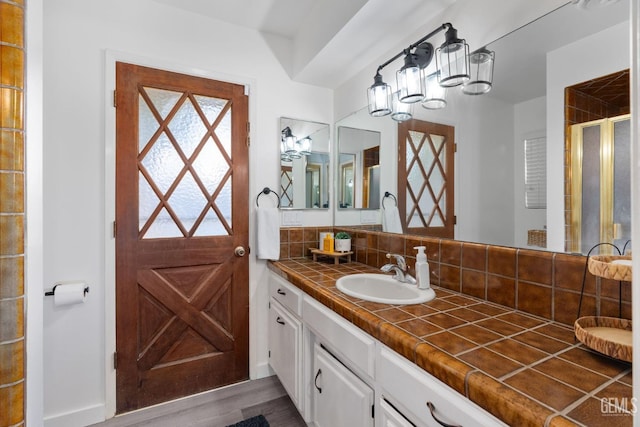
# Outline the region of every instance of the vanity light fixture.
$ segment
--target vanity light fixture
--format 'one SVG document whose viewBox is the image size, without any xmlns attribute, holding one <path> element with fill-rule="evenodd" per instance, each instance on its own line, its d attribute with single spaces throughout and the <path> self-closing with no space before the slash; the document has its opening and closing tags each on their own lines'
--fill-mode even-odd
<svg viewBox="0 0 640 427">
<path fill-rule="evenodd" d="M 413 103 L 400 102 L 399 96 L 400 92 L 398 91 L 393 94 L 393 100 L 392 104 L 393 108 L 393 112 L 391 114 L 392 119 L 398 122 L 402 122 L 408 120 L 410 120 L 413 116 L 412 112 L 413 108 Z"/>
<path fill-rule="evenodd" d="M 306 136 L 298 141 L 300 154 L 307 156 L 311 154 L 312 150 L 312 139 L 308 136 Z"/>
<path fill-rule="evenodd" d="M 478 95 L 486 93 L 491 90 L 493 77 L 493 69 L 495 56 L 495 52 L 489 50 L 484 47 L 473 52 L 469 55 L 470 71 L 470 79 L 464 83 L 462 90 L 465 94 L 474 95 Z"/>
<path fill-rule="evenodd" d="M 376 117 L 392 114 L 392 118 L 397 119 L 397 114 L 403 114 L 400 108 L 393 106 L 394 102 L 391 95 L 391 87 L 382 80 L 381 70 L 404 55 L 404 65 L 396 74 L 398 97 L 399 103 L 409 104 L 421 102 L 425 108 L 433 109 L 442 108 L 446 105 L 444 91 L 435 91 L 433 79 L 442 88 L 461 86 L 471 80 L 471 72 L 475 71 L 483 80 L 484 85 L 477 85 L 478 80 L 472 80 L 465 93 L 472 94 L 486 93 L 491 87 L 491 82 L 486 92 L 479 92 L 487 88 L 484 78 L 487 74 L 487 66 L 483 62 L 485 57 L 480 55 L 489 52 L 491 66 L 490 73 L 492 79 L 493 59 L 493 53 L 485 49 L 473 52 L 479 56 L 469 56 L 469 47 L 465 40 L 458 38 L 456 29 L 449 23 L 445 23 L 394 56 L 379 66 L 374 77 L 374 84 L 368 88 L 369 115 Z M 436 50 L 427 40 L 434 36 L 445 30 L 445 41 Z M 436 72 L 426 76 L 426 70 L 435 55 L 436 59 Z M 470 64 L 474 60 L 478 62 Z"/>
<path fill-rule="evenodd" d="M 446 100 L 446 88 L 441 86 L 438 82 L 438 73 L 435 72 L 427 76 L 426 75 L 424 80 L 425 84 L 425 96 L 422 102 L 422 106 L 427 109 L 440 109 L 445 107 L 447 103 Z"/>
</svg>

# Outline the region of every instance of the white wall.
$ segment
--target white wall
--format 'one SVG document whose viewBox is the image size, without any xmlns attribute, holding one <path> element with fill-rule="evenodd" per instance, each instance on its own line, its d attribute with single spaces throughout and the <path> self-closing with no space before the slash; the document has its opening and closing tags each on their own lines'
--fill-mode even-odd
<svg viewBox="0 0 640 427">
<path fill-rule="evenodd" d="M 542 137 L 546 136 L 546 97 L 540 97 L 517 104 L 514 108 L 514 157 L 513 161 L 515 174 L 514 179 L 514 235 L 513 239 L 516 247 L 527 247 L 527 231 L 531 229 L 543 229 L 546 225 L 546 209 L 529 209 L 525 208 L 524 145 L 524 139 Z M 541 249 L 538 247 L 531 247 L 535 249 Z"/>
<path fill-rule="evenodd" d="M 547 58 L 547 196 L 548 203 L 547 212 L 547 246 L 549 250 L 563 252 L 565 244 L 564 197 L 564 88 L 582 82 L 618 71 L 629 68 L 630 36 L 628 23 L 623 23 L 548 53 Z"/>
<path fill-rule="evenodd" d="M 256 194 L 266 185 L 279 188 L 279 116 L 329 123 L 333 120 L 332 90 L 293 83 L 257 32 L 199 17 L 146 0 L 85 1 L 77 0 L 49 0 L 44 3 L 44 254 L 44 287 L 49 288 L 58 281 L 85 280 L 91 289 L 85 304 L 60 308 L 53 307 L 50 300 L 44 301 L 44 416 L 46 426 L 85 425 L 100 421 L 113 413 L 115 392 L 109 355 L 114 348 L 113 243 L 108 231 L 113 215 L 113 113 L 109 97 L 113 80 L 112 60 L 118 59 L 250 85 L 251 165 L 249 208 L 253 219 Z M 250 258 L 251 337 L 250 374 L 254 378 L 268 373 L 266 347 L 266 262 Z M 331 211 L 305 211 L 302 216 L 303 224 L 332 224 Z"/>
</svg>

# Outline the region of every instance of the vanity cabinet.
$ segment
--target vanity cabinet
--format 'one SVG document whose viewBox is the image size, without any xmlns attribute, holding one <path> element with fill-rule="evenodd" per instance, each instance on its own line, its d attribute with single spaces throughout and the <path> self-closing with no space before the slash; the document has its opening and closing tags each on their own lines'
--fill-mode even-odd
<svg viewBox="0 0 640 427">
<path fill-rule="evenodd" d="M 464 426 L 507 426 L 474 403 L 384 345 L 279 276 L 271 274 L 269 287 L 270 297 L 269 332 L 270 364 L 305 420 L 317 427 L 365 426 L 372 427 L 437 427 L 441 425 Z"/>
<path fill-rule="evenodd" d="M 437 427 L 443 425 L 472 427 L 487 426 L 507 426 L 505 424 L 468 399 L 464 397 L 448 386 L 385 346 L 380 343 L 378 354 L 376 358 L 376 380 L 382 395 L 399 412 L 415 426 Z"/>
<path fill-rule="evenodd" d="M 302 292 L 285 281 L 272 275 L 269 285 L 270 300 L 269 305 L 269 324 L 268 331 L 269 363 L 293 402 L 302 414 L 304 407 L 303 390 L 303 356 L 302 352 L 303 326 L 300 316 L 300 306 L 302 298 Z"/>
<path fill-rule="evenodd" d="M 316 427 L 374 427 L 374 390 L 359 378 L 323 347 L 316 343 L 314 347 L 313 413 L 313 422 Z"/>
</svg>

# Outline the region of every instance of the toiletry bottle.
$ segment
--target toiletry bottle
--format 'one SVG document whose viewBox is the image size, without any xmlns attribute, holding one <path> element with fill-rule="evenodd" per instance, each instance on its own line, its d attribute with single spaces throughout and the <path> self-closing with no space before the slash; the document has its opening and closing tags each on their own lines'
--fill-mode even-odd
<svg viewBox="0 0 640 427">
<path fill-rule="evenodd" d="M 323 250 L 326 252 L 333 252 L 334 241 L 332 235 L 328 232 L 325 236 L 323 243 Z"/>
<path fill-rule="evenodd" d="M 413 248 L 418 251 L 416 258 L 416 262 L 415 266 L 416 276 L 416 280 L 418 284 L 419 289 L 430 289 L 430 270 L 429 266 L 425 252 L 425 246 L 418 246 Z"/>
</svg>

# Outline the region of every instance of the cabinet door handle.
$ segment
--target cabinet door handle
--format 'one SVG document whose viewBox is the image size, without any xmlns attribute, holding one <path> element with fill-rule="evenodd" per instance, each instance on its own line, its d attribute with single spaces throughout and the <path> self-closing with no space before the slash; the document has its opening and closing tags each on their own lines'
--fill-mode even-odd
<svg viewBox="0 0 640 427">
<path fill-rule="evenodd" d="M 285 325 L 285 323 L 282 319 L 282 318 L 278 316 L 276 319 L 276 322 L 282 325 Z"/>
<path fill-rule="evenodd" d="M 430 401 L 427 401 L 426 404 L 434 420 L 439 424 L 444 427 L 462 427 L 460 426 L 446 423 L 438 419 L 435 414 L 435 408 L 434 404 Z"/>
<path fill-rule="evenodd" d="M 318 369 L 318 370 L 315 376 L 314 383 L 315 386 L 319 393 L 322 393 L 322 388 L 318 386 L 317 382 L 319 374 L 320 375 L 322 374 L 321 369 Z"/>
<path fill-rule="evenodd" d="M 278 288 L 280 289 L 277 289 L 277 293 L 281 295 L 286 295 L 286 291 L 285 293 L 282 289 Z"/>
</svg>

